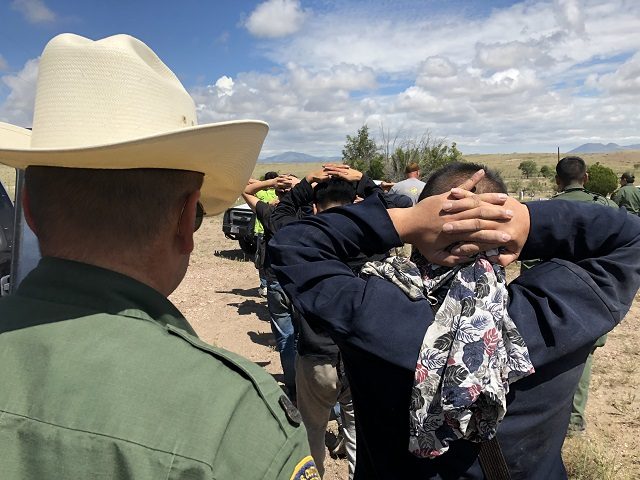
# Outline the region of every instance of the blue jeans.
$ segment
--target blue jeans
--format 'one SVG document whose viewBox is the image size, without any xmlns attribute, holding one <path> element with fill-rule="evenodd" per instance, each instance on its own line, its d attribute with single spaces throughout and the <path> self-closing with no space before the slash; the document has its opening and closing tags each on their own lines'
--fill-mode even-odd
<svg viewBox="0 0 640 480">
<path fill-rule="evenodd" d="M 267 303 L 270 316 L 270 321 L 271 327 L 276 343 L 276 347 L 279 353 L 284 376 L 284 383 L 288 390 L 289 396 L 295 400 L 295 334 L 292 319 L 292 306 L 290 301 L 277 281 L 271 280 L 267 285 Z"/>
</svg>

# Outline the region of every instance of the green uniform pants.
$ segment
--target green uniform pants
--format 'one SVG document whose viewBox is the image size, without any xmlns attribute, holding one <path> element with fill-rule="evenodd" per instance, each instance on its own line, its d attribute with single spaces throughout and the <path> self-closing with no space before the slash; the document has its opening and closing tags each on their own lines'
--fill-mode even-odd
<svg viewBox="0 0 640 480">
<path fill-rule="evenodd" d="M 599 347 L 603 346 L 606 340 L 606 335 L 602 335 L 596 342 L 585 363 L 584 369 L 576 391 L 574 395 L 571 415 L 570 418 L 569 428 L 573 430 L 584 430 L 586 427 L 585 413 L 588 397 L 588 393 L 591 375 L 592 366 L 595 350 Z"/>
</svg>

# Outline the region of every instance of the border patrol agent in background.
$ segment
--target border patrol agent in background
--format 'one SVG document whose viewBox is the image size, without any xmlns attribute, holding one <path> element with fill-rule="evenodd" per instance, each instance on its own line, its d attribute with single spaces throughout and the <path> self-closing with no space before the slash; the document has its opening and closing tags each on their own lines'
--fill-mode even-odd
<svg viewBox="0 0 640 480">
<path fill-rule="evenodd" d="M 556 166 L 556 183 L 560 192 L 552 197 L 552 199 L 592 203 L 618 208 L 617 204 L 604 196 L 587 190 L 584 186 L 588 181 L 587 165 L 581 157 L 569 156 L 561 159 Z M 606 341 L 606 334 L 596 340 L 592 350 L 588 357 L 574 397 L 568 430 L 570 434 L 582 432 L 586 429 L 585 413 L 593 361 L 595 349 L 604 346 Z"/>
<path fill-rule="evenodd" d="M 183 280 L 194 244 L 193 236 L 206 212 L 217 215 L 236 199 L 253 169 L 268 128 L 262 121 L 243 121 L 197 126 L 194 102 L 176 77 L 144 43 L 124 34 L 96 41 L 66 33 L 51 40 L 41 56 L 32 131 L 0 123 L 0 162 L 26 171 L 22 201 L 26 220 L 38 238 L 42 259 L 12 295 L 0 299 L 0 470 L 3 480 L 61 478 L 166 479 L 319 479 L 297 411 L 268 374 L 249 361 L 203 342 L 167 297 Z"/>
<path fill-rule="evenodd" d="M 586 164 L 581 157 L 573 156 L 561 158 L 556 167 L 556 175 L 555 179 L 559 192 L 551 198 L 572 201 L 577 201 L 594 203 L 617 208 L 619 207 L 615 202 L 600 194 L 588 191 L 584 186 L 588 181 L 588 176 Z"/>
<path fill-rule="evenodd" d="M 628 211 L 636 215 L 640 215 L 640 190 L 634 185 L 635 177 L 633 173 L 629 172 L 626 172 L 621 175 L 620 182 L 621 187 L 612 194 L 612 200 L 618 205 L 625 208 Z"/>
</svg>

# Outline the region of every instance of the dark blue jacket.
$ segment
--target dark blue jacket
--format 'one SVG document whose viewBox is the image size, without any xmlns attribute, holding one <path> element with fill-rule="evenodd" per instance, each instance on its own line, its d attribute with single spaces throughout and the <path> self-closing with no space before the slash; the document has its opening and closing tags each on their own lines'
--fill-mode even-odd
<svg viewBox="0 0 640 480">
<path fill-rule="evenodd" d="M 420 459 L 408 453 L 409 407 L 416 358 L 427 328 L 434 316 L 427 301 L 412 301 L 390 282 L 378 278 L 360 279 L 341 261 L 362 251 L 366 254 L 380 253 L 401 243 L 381 201 L 375 197 L 357 205 L 345 207 L 284 227 L 270 243 L 273 266 L 284 289 L 304 316 L 328 329 L 342 352 L 354 399 L 358 442 L 356 479 L 484 479 L 477 457 L 478 445 L 464 440 L 455 441 L 448 452 L 436 460 Z M 542 258 L 549 259 L 519 277 L 509 285 L 509 312 L 526 342 L 536 373 L 511 385 L 508 400 L 508 412 L 498 431 L 498 438 L 514 479 L 562 479 L 567 477 L 560 454 L 569 419 L 571 401 L 588 354 L 596 338 L 611 330 L 629 309 L 640 282 L 640 219 L 621 211 L 595 205 L 558 201 L 528 203 L 531 219 L 530 235 L 520 258 Z"/>
</svg>

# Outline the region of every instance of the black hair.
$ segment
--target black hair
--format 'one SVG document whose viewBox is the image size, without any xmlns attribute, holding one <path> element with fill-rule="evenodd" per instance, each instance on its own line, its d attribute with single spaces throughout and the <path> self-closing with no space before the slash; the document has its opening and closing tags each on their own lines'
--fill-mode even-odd
<svg viewBox="0 0 640 480">
<path fill-rule="evenodd" d="M 477 193 L 507 193 L 507 188 L 504 182 L 498 173 L 489 169 L 485 166 L 474 163 L 453 162 L 432 173 L 427 180 L 422 192 L 419 197 L 419 201 L 427 197 L 444 193 L 461 184 L 479 170 L 484 168 L 485 172 L 485 176 L 478 184 L 473 191 Z"/>
<path fill-rule="evenodd" d="M 624 172 L 621 176 L 621 178 L 624 178 L 628 184 L 633 184 L 635 180 L 635 177 L 633 173 L 629 172 Z"/>
<path fill-rule="evenodd" d="M 274 179 L 278 177 L 278 173 L 274 171 L 269 171 L 264 174 L 264 180 L 269 180 Z"/>
<path fill-rule="evenodd" d="M 565 186 L 569 185 L 572 183 L 582 183 L 585 175 L 587 172 L 587 167 L 585 162 L 581 157 L 575 156 L 569 156 L 561 159 L 556 166 L 556 173 L 560 181 Z"/>
<path fill-rule="evenodd" d="M 354 202 L 356 195 L 356 189 L 352 182 L 337 178 L 332 178 L 326 181 L 318 183 L 314 189 L 313 196 L 313 201 L 319 210 L 323 210 L 332 206 L 342 205 L 346 205 Z"/>
</svg>

